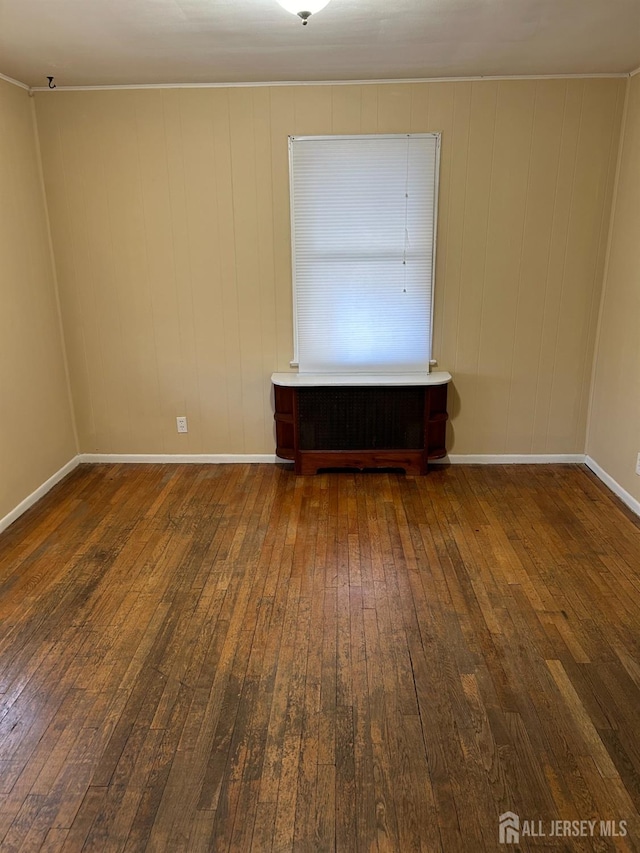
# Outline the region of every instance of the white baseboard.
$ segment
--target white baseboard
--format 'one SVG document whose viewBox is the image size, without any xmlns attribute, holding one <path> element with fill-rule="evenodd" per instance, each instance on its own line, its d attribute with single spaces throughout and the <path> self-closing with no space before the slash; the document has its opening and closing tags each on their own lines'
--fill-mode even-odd
<svg viewBox="0 0 640 853">
<path fill-rule="evenodd" d="M 84 453 L 73 458 L 26 498 L 0 521 L 0 534 L 81 463 L 161 463 L 166 464 L 185 463 L 190 464 L 273 463 L 285 461 L 272 454 L 93 454 Z M 586 464 L 597 477 L 636 514 L 640 516 L 640 503 L 590 457 L 583 454 L 453 454 L 440 460 L 434 460 L 431 464 L 568 464 Z"/>
<path fill-rule="evenodd" d="M 485 464 L 489 465 L 522 464 L 584 464 L 586 459 L 585 454 L 451 454 L 439 460 L 430 461 L 429 464 Z"/>
<path fill-rule="evenodd" d="M 632 510 L 635 514 L 640 516 L 640 502 L 636 499 L 603 469 L 587 454 L 585 461 L 587 466 L 604 484 Z"/>
<path fill-rule="evenodd" d="M 67 463 L 46 481 L 28 496 L 17 506 L 3 518 L 0 521 L 0 534 L 6 529 L 50 490 L 73 470 L 76 468 L 80 461 L 78 455 Z"/>
<path fill-rule="evenodd" d="M 242 463 L 274 463 L 281 460 L 273 454 L 96 454 L 84 453 L 79 456 L 79 462 L 92 464 L 101 463 L 112 463 L 183 464 L 219 464 Z"/>
<path fill-rule="evenodd" d="M 80 462 L 92 464 L 99 463 L 213 464 L 248 463 L 266 463 L 287 462 L 272 454 L 98 454 L 84 453 L 78 457 Z M 580 464 L 585 462 L 585 454 L 453 454 L 438 460 L 434 460 L 428 464 Z"/>
</svg>

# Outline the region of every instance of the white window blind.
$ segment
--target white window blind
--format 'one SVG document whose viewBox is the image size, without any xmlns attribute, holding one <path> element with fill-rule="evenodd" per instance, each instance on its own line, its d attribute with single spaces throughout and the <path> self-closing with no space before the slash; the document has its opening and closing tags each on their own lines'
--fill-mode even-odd
<svg viewBox="0 0 640 853">
<path fill-rule="evenodd" d="M 428 371 L 431 354 L 432 300 L 440 134 L 394 136 L 290 137 L 290 152 L 295 338 L 295 355 L 300 372 L 311 373 Z"/>
</svg>

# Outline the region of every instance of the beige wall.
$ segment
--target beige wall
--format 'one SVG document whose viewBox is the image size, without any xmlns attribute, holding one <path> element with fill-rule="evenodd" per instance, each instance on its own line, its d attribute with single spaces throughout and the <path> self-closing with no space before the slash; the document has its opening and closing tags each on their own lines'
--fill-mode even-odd
<svg viewBox="0 0 640 853">
<path fill-rule="evenodd" d="M 83 452 L 211 453 L 274 452 L 270 372 L 288 369 L 292 346 L 287 134 L 303 134 L 441 131 L 443 135 L 436 291 L 434 355 L 454 376 L 450 451 L 457 453 L 583 453 L 589 386 L 625 81 L 618 79 L 454 82 L 450 83 L 37 93 L 37 115 L 81 448 Z M 190 434 L 176 435 L 175 416 L 188 415 Z"/>
<path fill-rule="evenodd" d="M 0 520 L 74 456 L 76 449 L 65 369 L 44 202 L 30 99 L 26 91 L 0 80 L 0 487 Z"/>
<path fill-rule="evenodd" d="M 635 499 L 640 500 L 640 478 L 635 473 L 636 458 L 640 450 L 640 74 L 629 80 L 627 101 L 611 237 L 594 374 L 593 399 L 587 453 Z"/>
</svg>

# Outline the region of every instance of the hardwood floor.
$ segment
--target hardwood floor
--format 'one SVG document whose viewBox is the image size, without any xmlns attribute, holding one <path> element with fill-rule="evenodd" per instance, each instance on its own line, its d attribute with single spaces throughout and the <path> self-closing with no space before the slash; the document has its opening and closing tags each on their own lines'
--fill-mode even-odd
<svg viewBox="0 0 640 853">
<path fill-rule="evenodd" d="M 424 478 L 382 473 L 296 477 L 287 468 L 265 465 L 194 466 L 99 466 L 81 467 L 0 537 L 0 850 L 5 851 L 397 851 L 640 850 L 640 523 L 582 466 L 438 467 Z M 498 842 L 498 815 L 509 810 L 548 833 L 507 847 Z M 594 837 L 550 837 L 551 821 L 597 820 Z M 601 838 L 599 821 L 626 821 L 627 836 Z"/>
</svg>

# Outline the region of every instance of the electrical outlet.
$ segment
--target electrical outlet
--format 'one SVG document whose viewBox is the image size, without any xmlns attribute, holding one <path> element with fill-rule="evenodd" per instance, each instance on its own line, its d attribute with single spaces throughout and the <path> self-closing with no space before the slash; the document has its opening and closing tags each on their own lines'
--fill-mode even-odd
<svg viewBox="0 0 640 853">
<path fill-rule="evenodd" d="M 638 453 L 637 457 L 635 473 L 640 476 L 640 453 Z"/>
<path fill-rule="evenodd" d="M 176 418 L 177 428 L 177 433 L 188 433 L 187 416 L 180 416 Z"/>
</svg>

